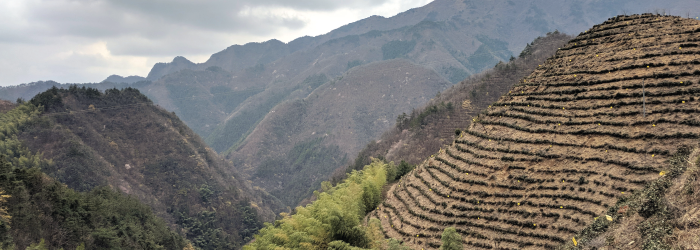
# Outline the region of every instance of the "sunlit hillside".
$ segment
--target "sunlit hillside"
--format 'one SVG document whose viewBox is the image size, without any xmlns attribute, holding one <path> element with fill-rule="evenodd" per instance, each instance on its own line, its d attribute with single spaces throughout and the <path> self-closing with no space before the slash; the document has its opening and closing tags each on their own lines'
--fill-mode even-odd
<svg viewBox="0 0 700 250">
<path fill-rule="evenodd" d="M 657 183 L 660 178 L 672 178 L 681 174 L 691 148 L 698 144 L 698 121 L 694 118 L 697 111 L 698 71 L 697 49 L 699 21 L 674 17 L 647 14 L 615 17 L 582 33 L 563 47 L 530 75 L 519 82 L 506 94 L 474 118 L 474 122 L 451 145 L 441 149 L 389 190 L 387 200 L 370 216 L 380 219 L 387 235 L 404 241 L 414 248 L 438 248 L 441 234 L 447 226 L 456 226 L 467 248 L 502 249 L 550 249 L 563 244 L 573 244 L 574 236 L 583 230 L 602 231 L 588 226 L 608 227 L 611 223 L 596 221 L 620 221 L 638 214 L 642 219 L 632 223 L 652 222 L 661 212 L 663 192 L 649 192 L 649 185 L 663 190 L 668 187 Z M 635 248 L 647 248 L 660 245 L 644 238 L 650 236 L 641 234 L 641 240 L 624 242 Z M 622 208 L 617 201 L 627 199 L 647 199 Z M 629 209 L 631 213 L 627 214 L 619 209 Z"/>
</svg>

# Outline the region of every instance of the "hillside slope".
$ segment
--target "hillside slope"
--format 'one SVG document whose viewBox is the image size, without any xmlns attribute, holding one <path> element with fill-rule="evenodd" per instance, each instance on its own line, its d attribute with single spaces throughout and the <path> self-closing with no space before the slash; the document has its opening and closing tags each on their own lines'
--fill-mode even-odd
<svg viewBox="0 0 700 250">
<path fill-rule="evenodd" d="M 75 249 L 80 247 L 89 249 L 104 248 L 153 249 L 183 249 L 186 245 L 185 240 L 166 225 L 163 220 L 154 215 L 150 208 L 136 199 L 105 187 L 97 188 L 89 192 L 77 192 L 43 173 L 41 169 L 53 166 L 53 161 L 44 159 L 41 153 L 32 152 L 23 145 L 16 135 L 40 120 L 41 109 L 29 103 L 23 103 L 10 110 L 0 111 L 0 179 L 0 249 Z"/>
<path fill-rule="evenodd" d="M 546 1 L 528 2 L 503 0 L 483 2 L 448 0 L 437 0 L 425 6 L 407 11 L 390 18 L 370 17 L 344 26 L 318 37 L 304 37 L 286 44 L 274 40 L 231 47 L 213 55 L 206 63 L 194 64 L 181 57 L 174 59 L 172 63 L 158 64 L 153 71 L 176 73 L 170 78 L 149 78 L 157 82 L 150 91 L 142 90 L 157 103 L 169 110 L 177 113 L 218 152 L 229 150 L 243 140 L 275 105 L 286 100 L 304 98 L 308 92 L 292 93 L 310 76 L 324 74 L 330 79 L 337 78 L 353 66 L 400 57 L 435 71 L 448 81 L 456 83 L 471 75 L 491 67 L 500 61 L 507 61 L 512 54 L 522 50 L 527 42 L 557 29 L 566 33 L 577 33 L 612 16 L 628 11 L 642 12 L 658 8 L 679 11 L 694 7 L 694 1 L 682 0 L 661 3 L 657 1 L 609 1 L 591 0 L 574 2 L 562 1 Z M 184 76 L 175 72 L 184 69 L 201 72 L 217 67 L 231 75 L 221 80 L 193 80 L 192 74 Z M 238 104 L 227 106 L 216 96 L 217 92 L 234 93 Z M 187 88 L 166 88 L 173 85 L 185 84 Z M 570 15 L 561 15 L 562 11 Z M 198 92 L 190 93 L 194 88 Z"/>
<path fill-rule="evenodd" d="M 472 118 L 495 101 L 504 94 L 520 79 L 531 73 L 533 69 L 543 62 L 573 37 L 556 32 L 549 33 L 544 37 L 540 37 L 531 42 L 518 58 L 506 63 L 499 64 L 494 68 L 464 80 L 459 84 L 453 86 L 431 99 L 424 105 L 398 117 L 396 125 L 382 134 L 380 138 L 369 143 L 361 150 L 348 170 L 353 169 L 358 170 L 371 162 L 370 157 L 378 158 L 396 162 L 405 161 L 410 164 L 418 164 L 445 145 L 450 143 L 455 138 L 455 130 L 461 130 L 469 126 L 472 122 Z M 451 103 L 455 108 L 451 110 L 446 109 L 446 105 Z"/>
<path fill-rule="evenodd" d="M 696 118 L 699 68 L 697 44 L 700 21 L 647 14 L 612 18 L 575 38 L 476 118 L 474 123 L 451 145 L 439 151 L 389 190 L 387 199 L 372 216 L 379 218 L 388 236 L 402 239 L 415 248 L 437 248 L 440 244 L 440 232 L 449 225 L 457 227 L 467 247 L 492 249 L 549 248 L 571 241 L 572 236 L 606 214 L 619 198 L 635 195 L 647 184 L 664 176 L 675 153 L 697 144 L 700 135 Z"/>
<path fill-rule="evenodd" d="M 285 202 L 289 207 L 295 207 L 301 199 L 309 196 L 335 169 L 347 164 L 349 156 L 354 155 L 360 150 L 359 146 L 365 144 L 391 127 L 397 115 L 423 103 L 431 97 L 431 93 L 436 93 L 451 84 L 434 72 L 404 59 L 397 59 L 359 66 L 329 83 L 315 89 L 307 98 L 287 102 L 277 106 L 260 122 L 240 147 L 229 155 L 236 166 L 241 166 L 243 173 L 251 175 L 253 182 Z"/>
<path fill-rule="evenodd" d="M 122 90 L 110 89 L 102 93 L 95 89 L 72 86 L 68 89 L 53 88 L 36 96 L 30 102 L 44 107 L 44 113 L 40 120 L 31 126 L 24 128 L 18 137 L 31 151 L 43 154 L 45 158 L 53 160 L 54 164 L 43 168 L 46 173 L 76 190 L 88 191 L 105 185 L 136 198 L 151 207 L 156 214 L 193 242 L 195 246 L 208 249 L 225 249 L 241 247 L 264 222 L 274 219 L 272 208 L 279 209 L 272 198 L 260 198 L 266 194 L 254 190 L 238 175 L 230 164 L 221 159 L 175 115 L 155 106 L 136 89 L 129 88 Z"/>
</svg>

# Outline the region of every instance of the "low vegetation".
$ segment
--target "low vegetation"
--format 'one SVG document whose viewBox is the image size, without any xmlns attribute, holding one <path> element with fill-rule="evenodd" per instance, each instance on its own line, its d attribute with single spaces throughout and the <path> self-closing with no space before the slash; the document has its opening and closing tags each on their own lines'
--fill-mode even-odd
<svg viewBox="0 0 700 250">
<path fill-rule="evenodd" d="M 280 248 L 311 249 L 403 249 L 399 242 L 393 241 L 385 241 L 379 220 L 375 219 L 369 220 L 363 227 L 362 220 L 368 212 L 375 213 L 382 199 L 382 190 L 386 184 L 394 180 L 400 172 L 393 163 L 385 163 L 379 160 L 375 160 L 369 165 L 365 166 L 362 170 L 349 173 L 347 178 L 344 182 L 332 187 L 328 181 L 323 183 L 323 192 L 315 192 L 317 199 L 312 203 L 304 207 L 297 207 L 294 215 L 282 213 L 283 219 L 277 220 L 274 224 L 266 223 L 266 227 L 260 230 L 254 241 L 244 247 L 244 249 L 276 249 Z"/>
</svg>

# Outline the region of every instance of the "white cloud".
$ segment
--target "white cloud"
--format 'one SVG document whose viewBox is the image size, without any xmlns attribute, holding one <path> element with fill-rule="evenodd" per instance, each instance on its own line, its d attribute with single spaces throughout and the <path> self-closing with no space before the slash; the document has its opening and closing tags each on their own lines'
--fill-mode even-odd
<svg viewBox="0 0 700 250">
<path fill-rule="evenodd" d="M 43 80 L 53 80 L 61 82 L 98 82 L 112 74 L 145 76 L 155 62 L 170 62 L 174 56 L 184 56 L 195 62 L 203 62 L 211 55 L 231 45 L 277 39 L 287 42 L 304 35 L 316 36 L 326 33 L 345 24 L 373 15 L 392 16 L 402 11 L 427 4 L 430 0 L 380 0 L 343 1 L 326 0 L 289 1 L 285 0 L 241 0 L 237 1 L 219 0 L 0 0 L 0 69 L 0 85 L 4 86 Z"/>
</svg>

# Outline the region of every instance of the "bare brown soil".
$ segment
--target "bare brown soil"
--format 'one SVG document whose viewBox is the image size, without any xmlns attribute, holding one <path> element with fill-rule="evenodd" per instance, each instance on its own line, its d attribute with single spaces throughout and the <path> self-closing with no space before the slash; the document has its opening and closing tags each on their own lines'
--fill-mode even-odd
<svg viewBox="0 0 700 250">
<path fill-rule="evenodd" d="M 483 112 L 469 128 L 451 145 L 441 149 L 391 188 L 383 205 L 371 215 L 380 219 L 387 236 L 402 240 L 415 249 L 439 248 L 441 231 L 450 226 L 455 226 L 464 239 L 465 249 L 551 249 L 571 241 L 571 237 L 597 219 L 605 218 L 606 211 L 619 199 L 642 189 L 646 183 L 663 176 L 668 161 L 679 147 L 695 145 L 700 137 L 700 123 L 697 119 L 700 88 L 700 21 L 647 14 L 613 18 L 579 35 Z M 688 210 L 678 225 L 695 229 L 697 210 Z M 639 238 L 638 232 L 622 226 L 629 238 Z M 695 239 L 690 235 L 680 233 L 677 238 Z M 624 247 L 633 248 L 641 246 L 630 241 Z M 637 223 L 634 216 L 627 219 L 630 225 Z"/>
<path fill-rule="evenodd" d="M 4 113 L 14 108 L 15 106 L 15 104 L 9 101 L 1 100 L 0 101 L 0 113 Z"/>
</svg>

